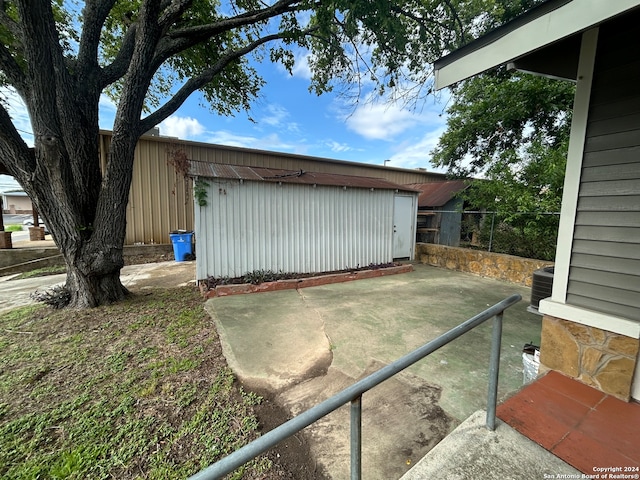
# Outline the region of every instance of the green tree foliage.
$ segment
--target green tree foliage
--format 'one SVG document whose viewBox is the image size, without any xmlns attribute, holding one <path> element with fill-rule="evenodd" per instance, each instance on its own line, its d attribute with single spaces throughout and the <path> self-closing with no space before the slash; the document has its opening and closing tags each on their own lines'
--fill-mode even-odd
<svg viewBox="0 0 640 480">
<path fill-rule="evenodd" d="M 433 152 L 432 163 L 445 167 L 452 176 L 459 177 L 483 176 L 483 181 L 474 181 L 464 193 L 466 204 L 473 209 L 482 209 L 496 213 L 485 218 L 479 237 L 486 245 L 491 237 L 493 250 L 516 255 L 553 260 L 559 216 L 546 214 L 560 211 L 564 175 L 574 93 L 575 89 L 572 83 L 498 68 L 462 82 L 452 88 L 452 98 L 448 110 L 447 129 Z M 537 0 L 498 0 L 497 5 L 478 29 L 481 33 L 505 23 L 541 2 Z"/>
<path fill-rule="evenodd" d="M 517 72 L 512 73 L 499 70 L 469 79 L 454 88 L 446 130 L 434 152 L 432 160 L 436 165 L 445 166 L 452 175 L 464 177 L 482 175 L 486 179 L 473 182 L 463 195 L 470 208 L 497 212 L 492 245 L 494 251 L 522 256 L 552 260 L 554 256 L 558 222 L 558 216 L 546 214 L 560 210 L 574 90 L 573 84 Z M 487 242 L 490 234 L 486 225 L 480 238 Z"/>
<path fill-rule="evenodd" d="M 258 72 L 261 61 L 278 62 L 291 70 L 300 48 L 310 52 L 311 90 L 319 94 L 341 85 L 364 86 L 385 94 L 391 89 L 406 88 L 407 83 L 427 88 L 409 91 L 414 99 L 429 91 L 432 61 L 466 41 L 501 9 L 495 0 L 232 0 L 0 0 L 0 86 L 10 86 L 24 101 L 32 123 L 35 148 L 29 148 L 18 133 L 0 99 L 0 160 L 31 198 L 48 225 L 65 260 L 72 307 L 89 307 L 120 300 L 127 292 L 119 281 L 126 222 L 126 208 L 133 167 L 134 149 L 139 137 L 175 112 L 192 93 L 200 91 L 206 104 L 224 116 L 249 109 L 264 83 Z M 98 159 L 98 107 L 101 95 L 107 93 L 117 105 L 112 140 L 106 153 L 106 166 L 102 169 Z"/>
</svg>

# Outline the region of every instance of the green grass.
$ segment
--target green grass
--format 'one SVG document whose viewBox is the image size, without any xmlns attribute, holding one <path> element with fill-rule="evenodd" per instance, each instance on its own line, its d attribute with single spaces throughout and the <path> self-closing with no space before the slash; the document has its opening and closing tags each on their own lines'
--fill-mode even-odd
<svg viewBox="0 0 640 480">
<path fill-rule="evenodd" d="M 83 479 L 132 478 L 163 479 L 186 478 L 257 437 L 258 423 L 253 408 L 261 398 L 239 388 L 222 355 L 216 332 L 204 311 L 202 301 L 193 289 L 181 288 L 132 297 L 115 305 L 82 311 L 56 311 L 43 307 L 31 307 L 13 310 L 0 319 L 0 477 L 10 479 Z M 271 463 L 266 457 L 260 457 L 227 478 L 267 478 Z"/>
<path fill-rule="evenodd" d="M 8 232 L 11 232 L 22 231 L 22 225 L 5 225 L 4 230 Z"/>
<path fill-rule="evenodd" d="M 66 272 L 65 266 L 50 266 L 37 269 L 22 273 L 16 276 L 15 279 L 24 279 L 37 277 L 51 275 L 62 274 Z"/>
</svg>

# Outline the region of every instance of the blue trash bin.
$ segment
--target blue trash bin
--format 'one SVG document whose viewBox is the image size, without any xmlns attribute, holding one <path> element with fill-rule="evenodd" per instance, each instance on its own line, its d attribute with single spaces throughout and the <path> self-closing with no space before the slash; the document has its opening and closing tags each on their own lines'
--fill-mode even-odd
<svg viewBox="0 0 640 480">
<path fill-rule="evenodd" d="M 193 232 L 179 232 L 181 233 L 171 232 L 170 235 L 170 239 L 173 245 L 173 249 L 174 253 L 175 261 L 180 262 L 185 261 L 187 257 L 193 254 L 192 246 L 192 242 Z"/>
</svg>

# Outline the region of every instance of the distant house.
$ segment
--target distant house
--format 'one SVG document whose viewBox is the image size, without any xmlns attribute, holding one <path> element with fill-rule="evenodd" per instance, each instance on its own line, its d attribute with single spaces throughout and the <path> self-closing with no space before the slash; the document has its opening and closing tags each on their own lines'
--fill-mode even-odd
<svg viewBox="0 0 640 480">
<path fill-rule="evenodd" d="M 397 258 L 413 259 L 415 247 L 415 224 L 418 191 L 377 178 L 281 169 L 218 164 L 191 160 L 189 173 L 196 181 L 201 198 L 195 202 L 196 276 L 200 280 L 210 277 L 236 277 L 258 270 L 291 273 L 319 273 L 388 263 Z"/>
<path fill-rule="evenodd" d="M 418 201 L 417 238 L 419 242 L 439 244 L 449 246 L 459 246 L 461 233 L 463 200 L 456 195 L 468 187 L 465 180 L 452 180 L 448 181 L 414 184 L 407 185 L 421 191 Z"/>
<path fill-rule="evenodd" d="M 577 82 L 558 239 L 552 296 L 540 302 L 539 312 L 543 313 L 541 361 L 544 368 L 556 370 L 607 393 L 626 400 L 640 398 L 640 368 L 638 364 L 640 329 L 640 86 L 640 0 L 549 0 L 521 16 L 436 62 L 436 88 L 443 88 L 494 67 L 504 65 L 533 73 Z"/>
<path fill-rule="evenodd" d="M 2 207 L 3 213 L 12 214 L 31 213 L 32 209 L 31 201 L 27 194 L 22 189 L 18 187 L 7 185 L 6 186 L 0 185 L 0 195 L 2 202 Z"/>
</svg>

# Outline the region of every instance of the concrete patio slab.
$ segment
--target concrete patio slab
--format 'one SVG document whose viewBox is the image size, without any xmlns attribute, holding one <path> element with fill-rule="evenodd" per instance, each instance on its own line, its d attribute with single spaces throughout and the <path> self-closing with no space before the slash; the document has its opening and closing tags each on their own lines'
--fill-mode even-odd
<svg viewBox="0 0 640 480">
<path fill-rule="evenodd" d="M 216 322 L 227 358 L 233 358 L 233 368 L 241 381 L 268 384 L 269 370 L 275 371 L 273 386 L 282 404 L 295 414 L 326 398 L 381 366 L 393 361 L 512 294 L 519 293 L 525 299 L 505 313 L 500 376 L 499 398 L 504 398 L 522 385 L 522 346 L 540 340 L 541 318 L 526 311 L 530 291 L 527 287 L 423 265 L 414 265 L 415 271 L 405 274 L 291 291 L 216 298 L 207 301 L 206 307 Z M 435 436 L 439 440 L 455 426 L 486 405 L 491 326 L 489 322 L 448 345 L 399 375 L 363 397 L 363 479 L 397 479 L 433 447 Z M 336 411 L 322 422 L 307 428 L 317 461 L 332 479 L 349 478 L 347 416 Z M 287 370 L 293 372 L 291 382 L 285 378 Z M 330 368 L 327 362 L 327 352 L 331 355 Z"/>
</svg>

